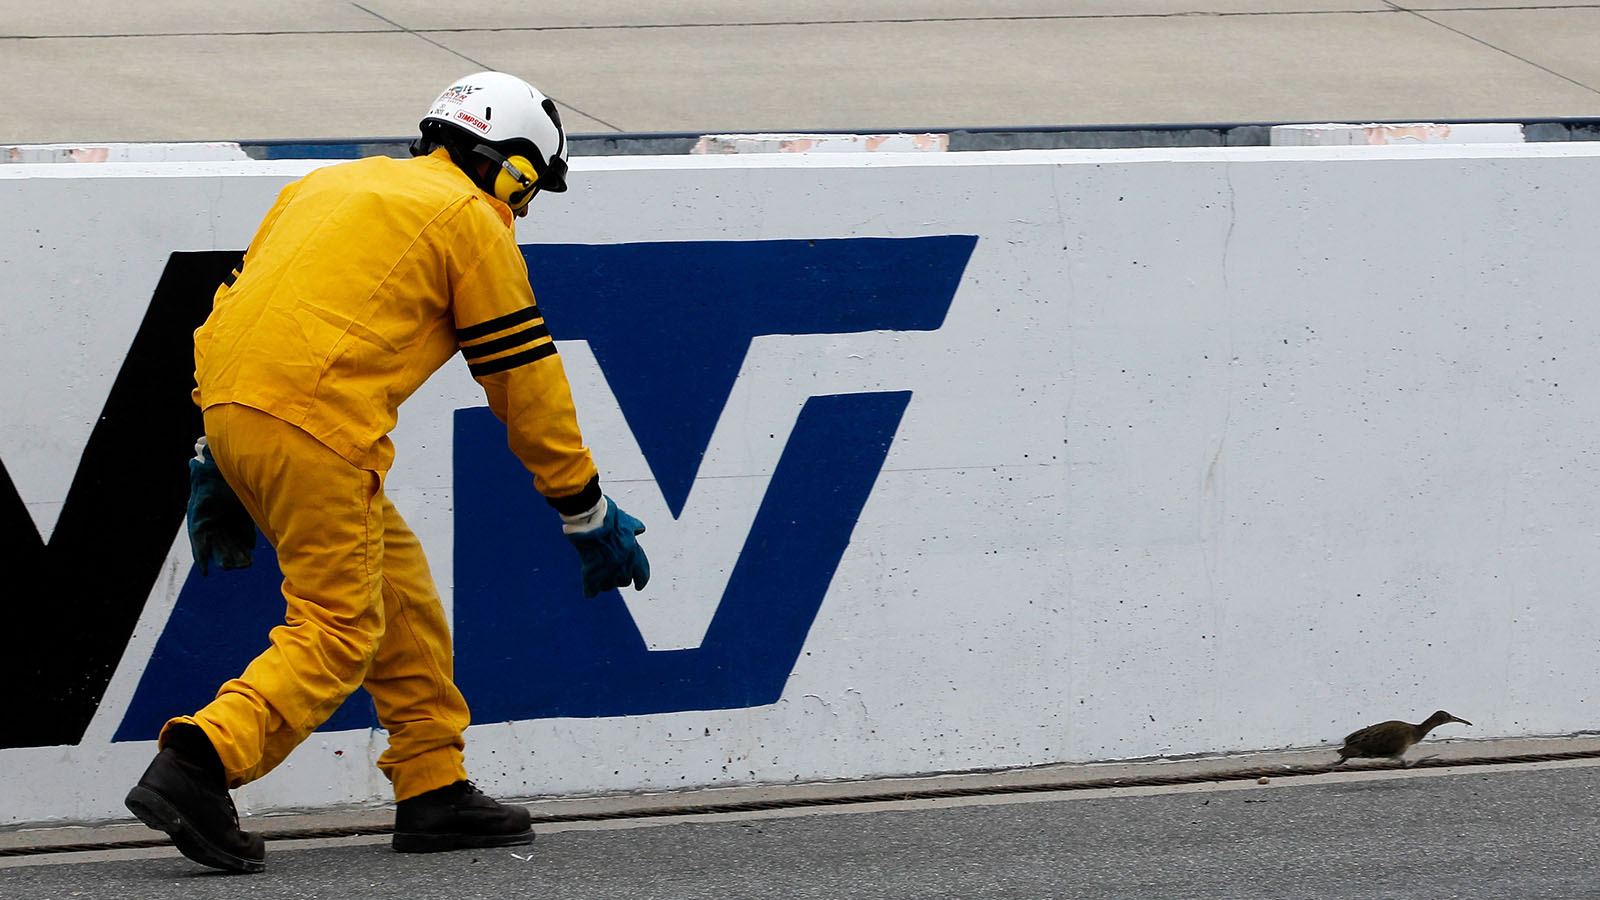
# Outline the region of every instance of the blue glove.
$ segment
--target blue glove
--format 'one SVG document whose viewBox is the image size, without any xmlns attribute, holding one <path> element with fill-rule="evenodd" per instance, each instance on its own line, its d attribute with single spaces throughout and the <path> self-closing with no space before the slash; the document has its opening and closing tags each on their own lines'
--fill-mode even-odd
<svg viewBox="0 0 1600 900">
<path fill-rule="evenodd" d="M 225 570 L 243 569 L 253 564 L 252 552 L 256 542 L 256 527 L 247 510 L 222 475 L 202 438 L 196 447 L 197 455 L 189 461 L 191 487 L 187 510 L 188 530 L 195 563 L 203 576 L 209 574 L 209 564 L 214 562 Z"/>
<path fill-rule="evenodd" d="M 583 590 L 586 598 L 591 598 L 606 590 L 633 584 L 636 590 L 642 590 L 649 580 L 649 564 L 645 553 L 634 537 L 645 532 L 645 527 L 639 520 L 624 512 L 608 498 L 602 498 L 607 508 L 600 524 L 591 530 L 575 532 L 569 530 L 566 535 L 581 557 Z"/>
</svg>

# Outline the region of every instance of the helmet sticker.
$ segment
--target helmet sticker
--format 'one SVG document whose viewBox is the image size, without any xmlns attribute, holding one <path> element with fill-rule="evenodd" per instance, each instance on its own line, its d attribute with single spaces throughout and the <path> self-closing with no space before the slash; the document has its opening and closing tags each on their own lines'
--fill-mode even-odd
<svg viewBox="0 0 1600 900">
<path fill-rule="evenodd" d="M 445 91 L 438 100 L 442 103 L 446 101 L 460 104 L 464 102 L 468 95 L 481 89 L 481 86 L 466 84 L 452 86 Z"/>
<path fill-rule="evenodd" d="M 470 113 L 465 110 L 457 110 L 454 116 L 455 119 L 462 122 L 480 132 L 487 133 L 490 129 L 490 125 L 485 121 Z"/>
</svg>

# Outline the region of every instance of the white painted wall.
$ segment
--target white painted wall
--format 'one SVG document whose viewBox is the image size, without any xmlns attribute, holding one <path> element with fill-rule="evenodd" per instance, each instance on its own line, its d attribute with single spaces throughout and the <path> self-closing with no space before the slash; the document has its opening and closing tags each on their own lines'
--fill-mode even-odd
<svg viewBox="0 0 1600 900">
<path fill-rule="evenodd" d="M 847 778 L 1315 745 L 1376 719 L 1423 716 L 1440 705 L 1477 723 L 1462 736 L 1494 737 L 1590 731 L 1598 718 L 1588 685 L 1600 667 L 1592 587 L 1599 581 L 1600 303 L 1600 148 L 1585 144 L 581 158 L 569 194 L 541 200 L 518 234 L 524 244 L 977 234 L 980 241 L 940 332 L 757 339 L 700 474 L 723 494 L 673 521 L 584 344 L 562 344 L 588 439 L 618 501 L 649 523 L 656 582 L 628 602 L 646 638 L 657 648 L 695 645 L 777 455 L 755 436 L 786 430 L 808 394 L 910 388 L 915 396 L 781 702 L 760 708 L 607 719 L 560 719 L 478 726 L 469 731 L 469 767 L 485 790 L 516 796 Z M 41 529 L 51 528 L 89 431 L 169 251 L 242 248 L 280 187 L 314 162 L 0 167 L 0 264 L 9 275 L 0 327 L 0 453 Z M 175 533 L 169 566 L 89 735 L 81 746 L 0 751 L 0 823 L 115 817 L 153 745 L 109 742 L 189 564 L 188 542 Z M 453 362 L 404 407 L 389 491 L 422 537 L 447 598 L 450 582 L 449 414 L 482 401 L 462 366 Z M 318 734 L 281 769 L 238 793 L 246 811 L 383 800 L 388 790 L 372 765 L 382 734 Z"/>
</svg>

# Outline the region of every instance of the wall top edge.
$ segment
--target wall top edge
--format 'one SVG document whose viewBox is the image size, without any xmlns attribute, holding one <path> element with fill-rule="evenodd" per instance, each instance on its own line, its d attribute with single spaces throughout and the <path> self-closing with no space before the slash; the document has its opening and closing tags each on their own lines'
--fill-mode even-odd
<svg viewBox="0 0 1600 900">
<path fill-rule="evenodd" d="M 822 169 L 1096 165 L 1131 163 L 1226 162 L 1230 163 L 1354 161 L 1458 158 L 1463 159 L 1600 158 L 1600 142 L 1550 142 L 1546 143 L 1381 145 L 1369 146 L 1287 146 L 1029 149 L 958 152 L 760 153 L 716 155 L 633 155 L 577 157 L 570 160 L 573 171 L 581 172 L 798 168 Z M 240 177 L 298 177 L 319 167 L 348 160 L 338 159 L 293 159 L 283 160 L 112 162 L 78 164 L 16 163 L 0 166 L 0 180 L 51 178 Z"/>
</svg>

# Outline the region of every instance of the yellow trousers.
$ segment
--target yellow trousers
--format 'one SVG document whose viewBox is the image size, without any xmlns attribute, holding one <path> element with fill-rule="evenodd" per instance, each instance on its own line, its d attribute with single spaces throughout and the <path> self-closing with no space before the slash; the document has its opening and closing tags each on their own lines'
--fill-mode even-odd
<svg viewBox="0 0 1600 900">
<path fill-rule="evenodd" d="M 277 552 L 287 609 L 284 623 L 270 631 L 270 645 L 238 677 L 224 684 L 213 701 L 194 715 L 172 719 L 161 735 L 174 723 L 194 723 L 206 733 L 225 767 L 231 788 L 265 776 L 329 717 L 359 685 L 370 693 L 389 743 L 377 764 L 391 781 L 397 801 L 465 779 L 462 733 L 469 721 L 468 708 L 453 682 L 451 641 L 441 602 L 419 542 L 384 494 L 381 474 L 354 466 L 297 427 L 245 405 L 223 404 L 204 411 L 207 441 L 218 466 Z"/>
</svg>

